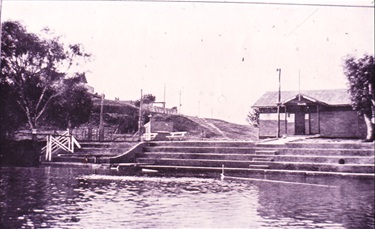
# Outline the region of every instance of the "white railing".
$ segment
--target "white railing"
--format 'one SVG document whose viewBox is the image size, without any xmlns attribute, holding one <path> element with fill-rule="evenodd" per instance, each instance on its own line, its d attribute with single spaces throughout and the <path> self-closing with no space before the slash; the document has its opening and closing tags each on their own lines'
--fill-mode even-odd
<svg viewBox="0 0 375 229">
<path fill-rule="evenodd" d="M 155 139 L 158 134 L 159 133 L 144 133 L 141 138 L 142 141 L 151 141 Z"/>
<path fill-rule="evenodd" d="M 52 159 L 52 154 L 56 152 L 61 149 L 67 152 L 74 153 L 74 147 L 77 146 L 78 148 L 82 148 L 81 147 L 77 140 L 70 133 L 68 129 L 67 131 L 57 135 L 47 135 L 46 139 L 47 141 L 46 146 L 42 148 L 42 152 L 46 151 L 45 152 L 45 157 L 46 161 L 51 161 Z"/>
</svg>

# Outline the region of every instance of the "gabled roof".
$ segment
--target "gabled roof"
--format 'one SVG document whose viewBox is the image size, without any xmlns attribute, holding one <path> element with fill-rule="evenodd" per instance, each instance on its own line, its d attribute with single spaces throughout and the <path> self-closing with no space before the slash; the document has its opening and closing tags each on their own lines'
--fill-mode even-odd
<svg viewBox="0 0 375 229">
<path fill-rule="evenodd" d="M 317 103 L 330 105 L 332 106 L 345 105 L 349 105 L 351 104 L 349 96 L 347 89 L 332 89 L 328 90 L 316 90 L 294 91 L 281 91 L 281 104 L 296 98 L 300 93 L 303 98 L 304 97 L 310 100 L 315 100 Z M 275 107 L 278 101 L 278 91 L 271 91 L 265 93 L 252 107 Z"/>
</svg>

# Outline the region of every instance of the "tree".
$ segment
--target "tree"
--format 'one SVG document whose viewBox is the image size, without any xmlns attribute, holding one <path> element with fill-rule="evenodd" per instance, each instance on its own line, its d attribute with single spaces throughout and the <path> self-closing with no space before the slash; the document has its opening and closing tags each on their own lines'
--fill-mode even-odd
<svg viewBox="0 0 375 229">
<path fill-rule="evenodd" d="M 79 77 L 83 73 L 73 72 L 72 67 L 77 66 L 91 56 L 85 53 L 80 45 L 76 44 L 67 46 L 60 42 L 60 37 L 52 37 L 48 29 L 44 29 L 44 36 L 34 34 L 27 32 L 25 27 L 18 22 L 8 21 L 2 24 L 2 32 L 1 45 L 2 49 L 1 56 L 1 73 L 0 84 L 9 86 L 11 96 L 22 112 L 26 119 L 30 129 L 37 128 L 40 120 L 45 116 L 49 106 L 66 92 L 67 80 Z"/>
<path fill-rule="evenodd" d="M 65 80 L 62 90 L 61 96 L 56 97 L 46 111 L 46 116 L 45 120 L 52 125 L 62 128 L 74 128 L 89 121 L 93 107 L 93 103 L 90 95 L 87 91 L 82 82 L 82 78 L 79 74 L 78 76 L 71 78 Z"/>
<path fill-rule="evenodd" d="M 347 78 L 348 82 L 350 96 L 352 108 L 357 111 L 359 115 L 363 115 L 366 124 L 367 130 L 366 141 L 374 141 L 374 117 L 375 113 L 374 106 L 375 108 L 374 87 L 374 79 L 375 72 L 374 57 L 370 55 L 364 55 L 363 57 L 357 59 L 350 56 L 345 59 L 344 66 L 344 72 Z"/>
<path fill-rule="evenodd" d="M 2 83 L 0 83 L 0 137 L 0 141 L 1 141 L 7 138 L 7 133 L 11 132 L 19 128 L 26 120 L 24 116 L 22 115 L 22 111 L 16 103 L 14 99 L 14 96 L 12 91 L 9 85 Z"/>
<path fill-rule="evenodd" d="M 149 104 L 155 102 L 156 98 L 157 97 L 151 94 L 146 94 L 144 95 L 143 96 L 142 103 L 145 104 Z M 137 100 L 135 103 L 135 104 L 138 108 L 140 105 L 140 100 Z"/>
<path fill-rule="evenodd" d="M 246 118 L 246 121 L 251 125 L 254 127 L 258 128 L 259 126 L 259 110 L 256 108 L 251 108 Z"/>
</svg>

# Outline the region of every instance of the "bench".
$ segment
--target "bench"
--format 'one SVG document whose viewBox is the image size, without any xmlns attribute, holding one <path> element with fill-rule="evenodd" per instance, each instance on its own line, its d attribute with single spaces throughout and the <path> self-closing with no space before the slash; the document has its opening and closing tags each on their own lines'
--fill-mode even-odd
<svg viewBox="0 0 375 229">
<path fill-rule="evenodd" d="M 166 136 L 168 139 L 172 141 L 173 140 L 184 140 L 186 137 L 187 132 L 171 132 L 169 136 Z"/>
<path fill-rule="evenodd" d="M 155 139 L 158 134 L 159 133 L 145 133 L 144 135 L 143 133 L 141 140 L 144 141 L 151 141 Z"/>
</svg>

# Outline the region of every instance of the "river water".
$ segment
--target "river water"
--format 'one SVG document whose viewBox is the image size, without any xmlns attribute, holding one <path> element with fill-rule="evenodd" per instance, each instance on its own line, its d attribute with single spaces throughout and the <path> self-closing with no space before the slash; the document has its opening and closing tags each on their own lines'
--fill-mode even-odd
<svg viewBox="0 0 375 229">
<path fill-rule="evenodd" d="M 76 168 L 44 167 L 32 168 L 2 167 L 1 172 L 1 228 L 146 228 L 357 228 L 374 228 L 374 183 L 373 179 L 324 178 L 305 179 L 304 182 L 319 184 L 314 185 L 230 179 L 226 177 L 223 181 L 218 177 L 184 177 L 139 175 L 133 176 L 119 174 L 113 171 Z"/>
</svg>

